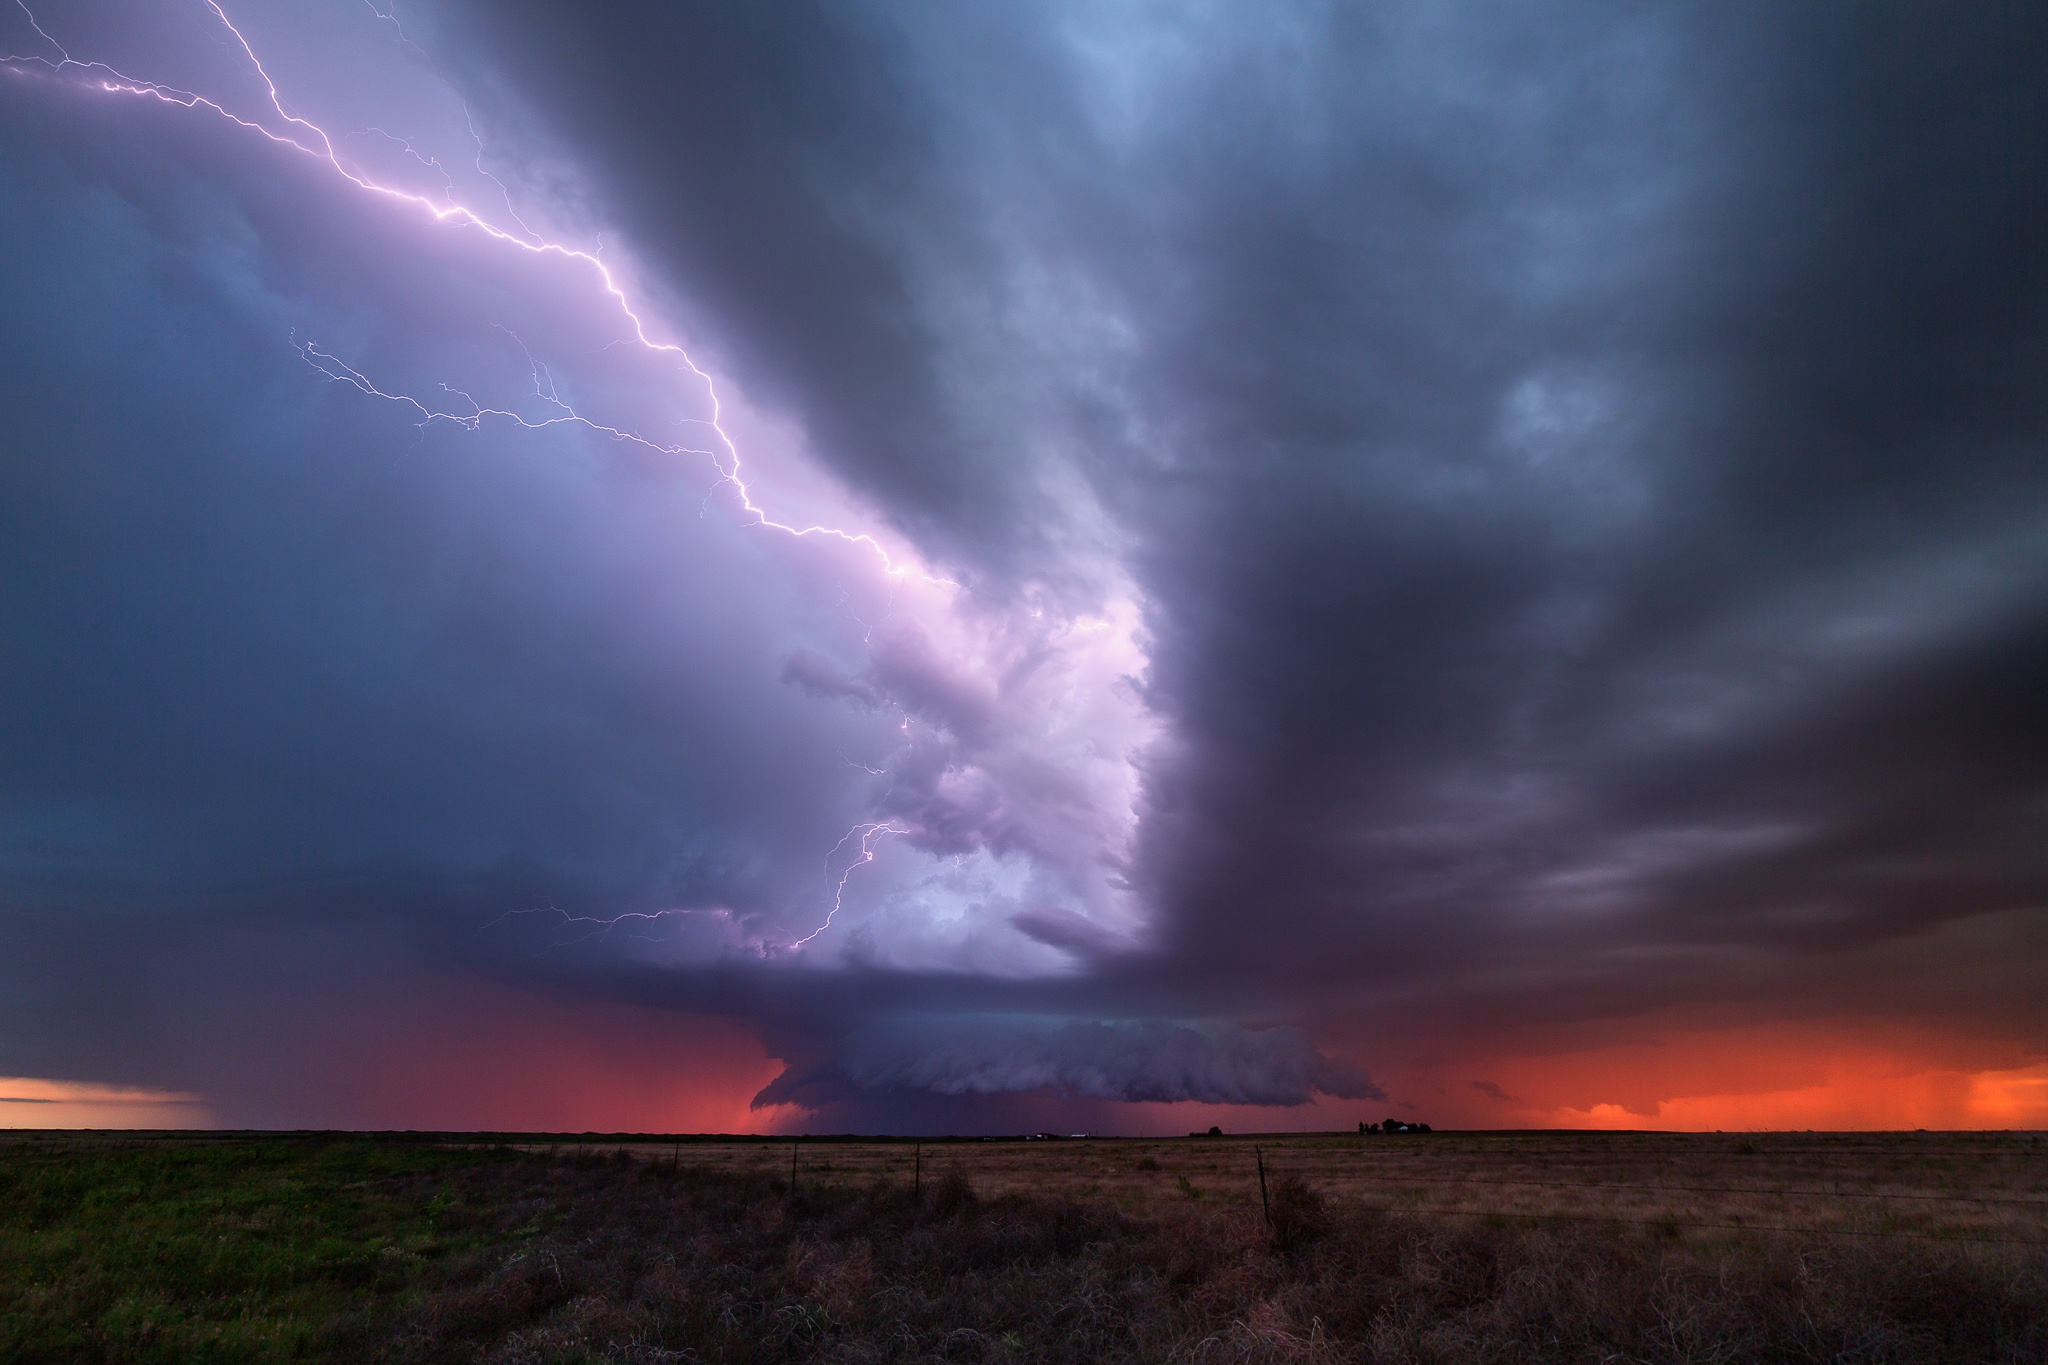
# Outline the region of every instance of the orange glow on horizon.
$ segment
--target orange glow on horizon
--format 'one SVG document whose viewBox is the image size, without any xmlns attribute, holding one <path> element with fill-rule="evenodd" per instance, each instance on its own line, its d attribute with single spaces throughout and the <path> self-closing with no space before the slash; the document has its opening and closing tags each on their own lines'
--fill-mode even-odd
<svg viewBox="0 0 2048 1365">
<path fill-rule="evenodd" d="M 203 1128 L 213 1126 L 213 1116 L 200 1096 L 188 1093 L 46 1078 L 0 1077 L 0 1129 L 136 1129 Z"/>
<path fill-rule="evenodd" d="M 232 1045 L 207 1059 L 186 1055 L 182 1072 L 159 1090 L 53 1079 L 0 1079 L 0 1128 L 237 1127 L 716 1133 L 805 1132 L 821 1120 L 794 1105 L 754 1111 L 751 1098 L 783 1069 L 750 1026 L 727 1019 L 534 991 L 452 969 L 301 988 L 293 1011 L 226 1034 Z M 1634 1020 L 1577 1025 L 1569 1036 L 1523 1033 L 1524 1047 L 1506 1053 L 1489 1037 L 1458 1038 L 1421 1026 L 1410 1039 L 1321 1040 L 1327 1049 L 1361 1060 L 1388 1091 L 1387 1099 L 1330 1099 L 1292 1108 L 1085 1101 L 1074 1107 L 1047 1091 L 1030 1098 L 1028 1127 L 1134 1135 L 1176 1135 L 1217 1125 L 1232 1133 L 1343 1129 L 1392 1116 L 1451 1130 L 1532 1128 L 1708 1130 L 2048 1129 L 2048 1058 L 2027 1042 L 1947 1035 L 1888 1022 L 1719 1026 L 1694 1020 Z"/>
<path fill-rule="evenodd" d="M 1651 1113 L 1638 1113 L 1614 1104 L 1597 1104 L 1584 1111 L 1567 1107 L 1555 1110 L 1553 1126 L 1575 1128 L 1649 1128 L 1684 1131 L 1798 1129 L 1826 1130 L 1981 1129 L 2036 1129 L 2048 1127 L 2048 1064 L 2015 1070 L 1982 1072 L 1930 1071 L 1909 1075 L 1843 1076 L 1831 1084 L 1755 1093 L 1681 1096 L 1659 1103 Z"/>
<path fill-rule="evenodd" d="M 1861 1034 L 1803 1026 L 1726 1029 L 1632 1026 L 1638 1040 L 1609 1044 L 1593 1039 L 1536 1054 L 1432 1056 L 1389 1070 L 1387 1087 L 1440 1127 L 1654 1129 L 1675 1131 L 1989 1129 L 2048 1129 L 2048 1065 L 2038 1051 L 1995 1042 L 1912 1034 L 1874 1024 Z"/>
<path fill-rule="evenodd" d="M 349 1126 L 456 1130 L 750 1133 L 770 1130 L 775 1113 L 748 1109 L 753 1095 L 782 1069 L 750 1028 L 729 1019 L 541 995 L 471 977 L 441 980 L 426 1007 L 360 1025 L 372 1038 L 326 1039 L 318 1063 Z"/>
</svg>

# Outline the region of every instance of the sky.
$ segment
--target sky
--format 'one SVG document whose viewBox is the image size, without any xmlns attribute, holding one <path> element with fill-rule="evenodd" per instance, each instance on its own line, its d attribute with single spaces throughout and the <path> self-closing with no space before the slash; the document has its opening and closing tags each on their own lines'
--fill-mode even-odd
<svg viewBox="0 0 2048 1365">
<path fill-rule="evenodd" d="M 1447 1128 L 2048 1128 L 2048 303 L 2048 21 L 2030 5 L 1488 3 L 627 3 L 623 0 L 8 0 L 0 41 L 0 1125 L 959 1133 L 1342 1129 L 1391 1117 Z"/>
</svg>

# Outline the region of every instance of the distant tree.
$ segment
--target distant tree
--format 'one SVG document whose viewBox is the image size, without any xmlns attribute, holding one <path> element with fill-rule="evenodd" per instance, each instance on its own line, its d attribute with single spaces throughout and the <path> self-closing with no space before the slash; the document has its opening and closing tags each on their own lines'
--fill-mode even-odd
<svg viewBox="0 0 2048 1365">
<path fill-rule="evenodd" d="M 1208 1136 L 1215 1137 L 1219 1137 L 1223 1135 L 1222 1129 L 1218 1126 L 1212 1125 L 1208 1132 Z"/>
</svg>

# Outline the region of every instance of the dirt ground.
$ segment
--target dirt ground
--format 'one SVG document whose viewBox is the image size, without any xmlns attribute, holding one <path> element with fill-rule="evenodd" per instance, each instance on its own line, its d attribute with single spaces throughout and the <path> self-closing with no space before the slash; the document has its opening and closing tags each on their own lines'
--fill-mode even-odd
<svg viewBox="0 0 2048 1365">
<path fill-rule="evenodd" d="M 798 1182 L 840 1187 L 886 1178 L 909 1181 L 920 1162 L 927 1181 L 957 1169 L 983 1194 L 1022 1193 L 1106 1201 L 1125 1213 L 1158 1213 L 1193 1202 L 1221 1207 L 1258 1205 L 1260 1156 L 1270 1179 L 1284 1171 L 1298 1174 L 1334 1204 L 1455 1217 L 1581 1219 L 1734 1234 L 1769 1230 L 2048 1242 L 2048 1136 L 2029 1133 L 1832 1133 L 1688 1134 L 1545 1132 L 1357 1136 L 1348 1134 L 1166 1139 L 1094 1139 L 907 1142 L 703 1142 L 626 1144 L 643 1159 L 708 1170 L 788 1172 L 794 1147 Z"/>
</svg>

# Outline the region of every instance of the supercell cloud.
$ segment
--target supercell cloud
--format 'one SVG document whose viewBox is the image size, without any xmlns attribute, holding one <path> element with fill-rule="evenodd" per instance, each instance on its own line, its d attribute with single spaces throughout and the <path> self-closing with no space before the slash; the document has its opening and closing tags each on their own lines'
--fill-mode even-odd
<svg viewBox="0 0 2048 1365">
<path fill-rule="evenodd" d="M 0 980 L 0 1077 L 230 1122 L 983 1130 L 1342 1126 L 1396 1104 L 1451 1123 L 2048 1123 L 2048 550 L 2048 36 L 2022 8 L 1787 6 L 761 6 L 65 0 L 0 18 Z"/>
<path fill-rule="evenodd" d="M 1096 1100 L 1298 1107 L 1318 1093 L 1349 1099 L 1385 1097 L 1360 1071 L 1319 1054 L 1298 1029 L 1193 1028 L 1158 1020 L 1124 1024 L 959 1016 L 942 1020 L 888 1020 L 862 1026 L 819 1068 L 789 1071 L 763 1090 L 754 1103 L 761 1107 L 793 1103 L 819 1110 L 851 1093 L 897 1090 L 955 1096 L 1051 1091 Z"/>
</svg>

